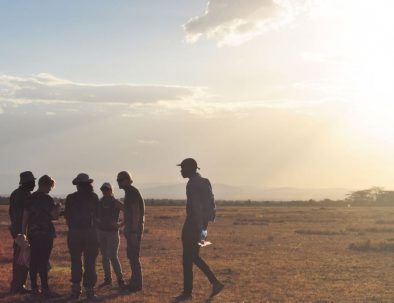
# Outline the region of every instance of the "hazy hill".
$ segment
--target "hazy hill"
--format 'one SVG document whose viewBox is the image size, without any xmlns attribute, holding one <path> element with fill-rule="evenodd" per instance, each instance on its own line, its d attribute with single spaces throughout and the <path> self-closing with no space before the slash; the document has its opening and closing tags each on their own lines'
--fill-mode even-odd
<svg viewBox="0 0 394 303">
<path fill-rule="evenodd" d="M 213 188 L 216 199 L 229 200 L 269 200 L 273 201 L 294 200 L 308 200 L 310 199 L 321 200 L 326 198 L 336 200 L 343 199 L 351 190 L 341 188 L 315 189 L 283 187 L 281 188 L 271 188 L 265 187 L 261 188 L 255 187 L 239 187 L 220 184 L 214 184 Z M 142 186 L 141 189 L 145 197 L 159 199 L 185 199 L 185 184 L 167 184 L 169 185 Z"/>
</svg>

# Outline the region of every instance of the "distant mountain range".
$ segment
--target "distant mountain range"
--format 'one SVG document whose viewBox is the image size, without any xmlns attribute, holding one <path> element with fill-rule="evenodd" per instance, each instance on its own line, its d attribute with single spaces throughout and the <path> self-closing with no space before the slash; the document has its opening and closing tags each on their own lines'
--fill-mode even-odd
<svg viewBox="0 0 394 303">
<path fill-rule="evenodd" d="M 343 199 L 351 190 L 343 188 L 318 188 L 314 189 L 306 188 L 278 187 L 261 187 L 263 188 L 249 186 L 243 187 L 232 186 L 221 184 L 214 184 L 213 189 L 216 199 L 223 200 L 260 200 L 279 201 L 302 200 L 308 200 L 312 199 L 317 200 L 327 199 L 338 200 Z M 185 199 L 185 184 L 168 184 L 166 185 L 141 185 L 140 188 L 146 198 L 163 199 Z"/>
</svg>

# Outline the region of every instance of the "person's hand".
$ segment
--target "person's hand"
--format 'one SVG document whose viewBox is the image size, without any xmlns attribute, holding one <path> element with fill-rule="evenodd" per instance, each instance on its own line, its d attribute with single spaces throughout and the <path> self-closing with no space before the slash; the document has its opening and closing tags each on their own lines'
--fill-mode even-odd
<svg viewBox="0 0 394 303">
<path fill-rule="evenodd" d="M 201 230 L 200 234 L 200 238 L 202 242 L 203 241 L 207 238 L 207 230 L 203 230 L 205 229 Z"/>
</svg>

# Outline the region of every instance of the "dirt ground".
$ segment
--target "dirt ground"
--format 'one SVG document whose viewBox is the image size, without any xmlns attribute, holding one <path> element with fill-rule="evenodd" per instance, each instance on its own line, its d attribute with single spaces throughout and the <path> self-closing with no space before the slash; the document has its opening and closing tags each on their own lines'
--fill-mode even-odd
<svg viewBox="0 0 394 303">
<path fill-rule="evenodd" d="M 221 294 L 212 300 L 208 300 L 210 285 L 201 272 L 195 269 L 194 295 L 193 302 L 394 302 L 394 208 L 336 208 L 246 207 L 220 206 L 217 221 L 209 227 L 209 239 L 214 244 L 202 249 L 201 253 L 226 287 Z M 182 290 L 182 276 L 180 232 L 185 214 L 184 207 L 147 206 L 146 227 L 142 248 L 142 262 L 144 274 L 144 291 L 135 295 L 119 291 L 115 286 L 97 290 L 98 302 L 168 302 Z M 27 302 L 65 302 L 70 288 L 70 260 L 66 244 L 66 226 L 63 218 L 56 223 L 57 234 L 51 259 L 50 286 L 59 296 L 49 299 L 27 295 L 8 295 L 11 267 L 12 241 L 8 231 L 8 207 L 0 206 L 0 302 L 8 303 Z M 130 277 L 130 269 L 125 254 L 125 243 L 122 236 L 120 255 L 125 275 Z M 99 284 L 103 279 L 100 255 L 97 260 Z"/>
</svg>

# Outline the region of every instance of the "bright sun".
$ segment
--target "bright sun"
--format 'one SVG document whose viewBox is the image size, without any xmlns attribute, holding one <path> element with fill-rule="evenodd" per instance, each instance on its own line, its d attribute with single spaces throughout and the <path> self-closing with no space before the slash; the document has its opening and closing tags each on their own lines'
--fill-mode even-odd
<svg viewBox="0 0 394 303">
<path fill-rule="evenodd" d="M 361 135 L 384 139 L 394 139 L 394 88 L 393 84 L 394 76 L 394 39 L 392 39 L 392 30 L 394 26 L 394 20 L 391 14 L 394 8 L 394 2 L 388 1 L 351 1 L 347 0 L 345 5 L 338 28 L 338 34 L 340 41 L 338 46 L 345 55 L 348 63 L 341 67 L 341 75 L 348 86 L 348 98 L 351 109 L 346 117 L 352 130 Z"/>
</svg>

